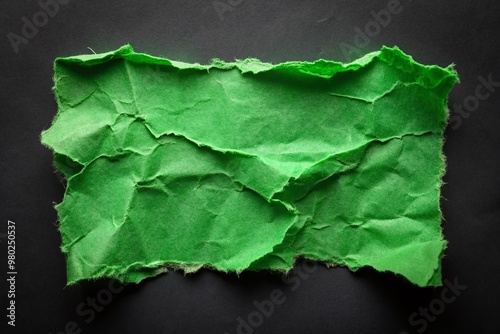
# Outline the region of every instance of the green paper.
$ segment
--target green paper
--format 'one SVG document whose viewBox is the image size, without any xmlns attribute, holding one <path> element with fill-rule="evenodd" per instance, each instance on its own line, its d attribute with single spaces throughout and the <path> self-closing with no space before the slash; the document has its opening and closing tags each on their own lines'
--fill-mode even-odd
<svg viewBox="0 0 500 334">
<path fill-rule="evenodd" d="M 112 52 L 55 59 L 55 93 L 59 110 L 50 128 L 42 133 L 42 143 L 53 150 L 55 164 L 68 180 L 64 200 L 56 206 L 59 215 L 62 249 L 66 256 L 68 285 L 80 280 L 112 277 L 133 283 L 175 267 L 191 272 L 205 266 L 226 272 L 240 272 L 244 270 L 290 270 L 299 255 L 333 265 L 344 265 L 354 270 L 365 266 L 402 275 L 418 286 L 436 286 L 441 284 L 441 259 L 446 243 L 441 233 L 440 188 L 444 165 L 442 153 L 443 133 L 448 116 L 447 95 L 458 79 L 453 67 L 423 66 L 397 48 L 383 48 L 348 64 L 324 60 L 312 62 L 288 62 L 275 65 L 251 59 L 231 63 L 215 60 L 209 65 L 189 64 L 137 53 L 129 45 Z"/>
</svg>

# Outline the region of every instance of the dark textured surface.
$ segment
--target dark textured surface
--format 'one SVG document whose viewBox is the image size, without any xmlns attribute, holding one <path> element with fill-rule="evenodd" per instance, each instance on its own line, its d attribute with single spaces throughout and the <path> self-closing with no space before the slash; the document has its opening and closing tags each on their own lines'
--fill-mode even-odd
<svg viewBox="0 0 500 334">
<path fill-rule="evenodd" d="M 36 1 L 2 1 L 0 77 L 1 110 L 0 115 L 0 200 L 1 208 L 0 281 L 1 309 L 6 309 L 6 219 L 15 220 L 17 237 L 16 327 L 8 332 L 35 333 L 236 333 L 240 315 L 245 320 L 257 310 L 254 303 L 269 299 L 274 288 L 283 291 L 284 300 L 261 325 L 253 329 L 253 333 L 416 333 L 424 328 L 420 314 L 409 323 L 409 317 L 421 307 L 445 305 L 444 311 L 427 322 L 426 333 L 497 333 L 500 327 L 500 270 L 499 263 L 500 201 L 499 184 L 500 138 L 497 129 L 500 124 L 500 87 L 479 88 L 483 101 L 474 97 L 481 77 L 500 81 L 500 29 L 497 23 L 500 4 L 494 1 L 469 2 L 448 0 L 437 3 L 403 0 L 388 24 L 357 48 L 362 53 L 377 50 L 383 45 L 397 45 L 421 63 L 447 65 L 454 62 L 462 82 L 452 90 L 449 103 L 453 118 L 446 133 L 445 151 L 448 167 L 444 181 L 442 207 L 446 222 L 442 225 L 449 244 L 443 264 L 443 276 L 452 283 L 454 279 L 468 287 L 451 303 L 439 304 L 443 288 L 418 289 L 401 278 L 367 269 L 353 273 L 344 268 L 328 269 L 321 266 L 296 274 L 285 283 L 280 276 L 267 273 L 245 273 L 238 277 L 205 270 L 186 278 L 180 273 L 166 274 L 113 294 L 105 289 L 109 281 L 89 282 L 66 288 L 65 261 L 59 249 L 60 241 L 53 204 L 61 201 L 64 189 L 53 170 L 51 153 L 39 144 L 39 133 L 48 127 L 57 110 L 51 89 L 53 58 L 91 52 L 86 47 L 98 52 L 113 50 L 126 43 L 132 44 L 136 51 L 191 62 L 205 63 L 215 57 L 230 61 L 236 58 L 254 57 L 270 62 L 324 58 L 343 61 L 355 58 L 356 54 L 344 55 L 340 43 L 354 44 L 357 31 L 373 21 L 372 13 L 388 8 L 389 1 L 363 1 L 356 5 L 348 1 L 258 1 L 220 0 L 232 7 L 220 16 L 211 1 L 183 2 L 145 1 L 80 2 L 74 1 L 61 5 L 57 13 L 15 53 L 7 35 L 11 32 L 22 36 L 23 16 L 30 21 L 41 8 Z M 87 298 L 112 296 L 112 300 L 91 320 Z M 454 104 L 471 104 L 460 114 Z M 7 329 L 5 311 L 1 311 L 0 324 Z"/>
</svg>

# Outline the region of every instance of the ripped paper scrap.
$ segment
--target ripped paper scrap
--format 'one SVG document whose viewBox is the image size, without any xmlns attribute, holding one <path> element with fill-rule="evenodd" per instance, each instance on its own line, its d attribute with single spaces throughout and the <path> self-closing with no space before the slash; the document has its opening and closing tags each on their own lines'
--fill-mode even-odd
<svg viewBox="0 0 500 334">
<path fill-rule="evenodd" d="M 63 251 L 66 255 L 68 285 L 86 279 L 112 277 L 135 283 L 174 267 L 190 272 L 206 267 L 226 272 L 240 272 L 244 270 L 290 270 L 298 256 L 355 269 L 365 266 L 402 275 L 418 286 L 441 286 L 441 259 L 446 243 L 441 232 L 440 187 L 445 165 L 442 153 L 443 133 L 448 117 L 447 96 L 458 79 L 453 67 L 423 66 L 396 47 L 385 47 L 348 64 L 325 60 L 310 62 L 293 61 L 274 65 L 251 58 L 231 63 L 215 60 L 209 65 L 190 64 L 137 53 L 128 45 L 112 52 L 55 59 L 54 81 L 58 112 L 50 128 L 42 133 L 42 143 L 53 151 L 55 164 L 68 181 L 63 201 L 56 206 L 59 217 Z"/>
</svg>

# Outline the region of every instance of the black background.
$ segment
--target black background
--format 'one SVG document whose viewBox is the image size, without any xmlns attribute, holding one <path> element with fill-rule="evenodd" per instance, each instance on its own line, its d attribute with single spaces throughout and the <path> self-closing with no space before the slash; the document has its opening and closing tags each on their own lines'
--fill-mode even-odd
<svg viewBox="0 0 500 334">
<path fill-rule="evenodd" d="M 19 333 L 63 333 L 67 322 L 74 321 L 81 333 L 237 333 L 237 316 L 245 318 L 256 309 L 252 302 L 266 300 L 274 289 L 282 290 L 286 299 L 253 333 L 416 333 L 420 326 L 412 326 L 408 320 L 410 315 L 439 297 L 443 288 L 417 288 L 400 277 L 367 269 L 353 273 L 344 268 L 329 269 L 320 266 L 300 282 L 300 287 L 294 291 L 274 273 L 244 273 L 240 277 L 204 270 L 184 278 L 183 273 L 171 273 L 147 280 L 137 286 L 128 286 L 88 324 L 76 311 L 78 305 L 108 285 L 108 280 L 83 283 L 66 288 L 65 260 L 59 249 L 61 240 L 57 230 L 57 216 L 52 204 L 62 201 L 64 189 L 53 170 L 51 153 L 39 143 L 39 133 L 48 127 L 57 110 L 51 89 L 53 58 L 86 53 L 111 51 L 129 42 L 139 52 L 190 62 L 206 63 L 216 57 L 227 61 L 252 57 L 274 63 L 292 60 L 314 60 L 321 58 L 348 61 L 341 50 L 340 43 L 353 44 L 357 27 L 363 29 L 373 18 L 369 11 L 386 9 L 389 1 L 269 1 L 231 0 L 234 6 L 220 17 L 211 1 L 72 1 L 59 7 L 59 12 L 15 53 L 6 35 L 11 32 L 21 35 L 22 17 L 32 18 L 41 8 L 36 1 L 1 1 L 0 101 L 1 109 L 0 127 L 1 281 L 0 326 Z M 443 228 L 449 243 L 443 263 L 444 278 L 467 286 L 466 290 L 427 326 L 425 333 L 500 333 L 500 233 L 500 183 L 499 88 L 466 118 L 453 111 L 453 104 L 463 104 L 469 95 L 474 97 L 479 75 L 500 82 L 499 27 L 500 2 L 496 1 L 401 1 L 402 10 L 359 50 L 363 53 L 377 50 L 383 45 L 396 45 L 422 63 L 444 66 L 455 62 L 461 81 L 451 92 L 449 106 L 462 123 L 455 129 L 447 127 L 445 149 L 448 164 L 442 191 Z M 6 325 L 6 225 L 8 219 L 15 221 L 17 229 L 16 329 Z"/>
</svg>

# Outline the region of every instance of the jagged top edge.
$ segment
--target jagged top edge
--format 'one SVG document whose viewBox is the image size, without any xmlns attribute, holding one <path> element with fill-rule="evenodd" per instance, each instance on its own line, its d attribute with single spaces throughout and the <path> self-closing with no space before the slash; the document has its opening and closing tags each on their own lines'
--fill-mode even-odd
<svg viewBox="0 0 500 334">
<path fill-rule="evenodd" d="M 272 71 L 282 70 L 292 73 L 299 73 L 327 79 L 338 73 L 349 71 L 355 71 L 370 64 L 373 60 L 377 58 L 392 65 L 396 63 L 398 68 L 406 72 L 415 72 L 416 67 L 419 71 L 433 72 L 433 76 L 439 83 L 445 78 L 451 78 L 458 82 L 458 76 L 452 64 L 444 68 L 437 65 L 424 65 L 415 61 L 412 57 L 406 54 L 396 46 L 392 47 L 383 46 L 380 51 L 371 52 L 349 63 L 344 63 L 330 60 L 320 59 L 313 62 L 303 61 L 291 61 L 275 64 L 264 62 L 254 58 L 250 58 L 228 62 L 218 59 L 213 59 L 211 64 L 204 65 L 197 63 L 187 63 L 135 52 L 131 45 L 127 44 L 114 51 L 96 54 L 87 54 L 56 58 L 55 65 L 64 63 L 85 66 L 93 66 L 116 59 L 124 59 L 131 62 L 174 67 L 178 69 L 207 70 L 214 69 L 227 70 L 237 68 L 243 73 L 251 73 L 255 74 Z"/>
</svg>

